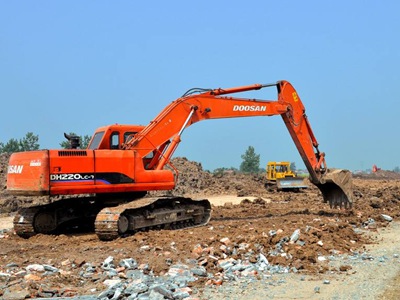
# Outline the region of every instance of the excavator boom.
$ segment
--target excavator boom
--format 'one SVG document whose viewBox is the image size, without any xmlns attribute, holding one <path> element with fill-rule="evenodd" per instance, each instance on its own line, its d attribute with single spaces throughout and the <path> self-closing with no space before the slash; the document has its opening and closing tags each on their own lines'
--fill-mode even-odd
<svg viewBox="0 0 400 300">
<path fill-rule="evenodd" d="M 169 151 L 165 151 L 158 163 L 158 169 L 162 169 L 169 160 L 180 141 L 180 136 L 185 128 L 199 121 L 212 119 L 280 115 L 284 122 L 295 144 L 310 175 L 311 182 L 321 190 L 325 202 L 329 202 L 332 207 L 350 207 L 352 202 L 352 190 L 351 173 L 346 170 L 331 170 L 327 168 L 324 153 L 319 150 L 317 141 L 307 117 L 303 103 L 293 86 L 287 81 L 280 81 L 270 84 L 257 84 L 226 89 L 200 90 L 197 95 L 195 90 L 191 90 L 182 97 L 174 101 L 168 106 L 147 126 L 129 142 L 125 145 L 125 149 L 135 149 L 144 156 L 154 149 L 171 141 Z M 259 90 L 268 87 L 276 87 L 278 94 L 277 100 L 262 100 L 232 97 L 225 95 L 254 90 Z"/>
</svg>

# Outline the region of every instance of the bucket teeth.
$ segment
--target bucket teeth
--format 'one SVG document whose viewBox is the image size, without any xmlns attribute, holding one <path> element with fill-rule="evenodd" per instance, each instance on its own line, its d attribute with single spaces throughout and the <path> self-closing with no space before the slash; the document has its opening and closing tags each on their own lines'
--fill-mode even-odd
<svg viewBox="0 0 400 300">
<path fill-rule="evenodd" d="M 352 181 L 351 172 L 347 170 L 339 169 L 329 169 L 323 176 L 320 182 L 316 184 L 322 193 L 324 198 L 324 202 L 328 202 L 331 208 L 343 208 L 348 209 L 352 208 Z"/>
<path fill-rule="evenodd" d="M 345 198 L 347 197 L 336 197 L 338 198 L 330 199 L 329 201 L 330 207 L 333 208 L 338 208 L 351 209 L 352 207 L 352 203 Z"/>
</svg>

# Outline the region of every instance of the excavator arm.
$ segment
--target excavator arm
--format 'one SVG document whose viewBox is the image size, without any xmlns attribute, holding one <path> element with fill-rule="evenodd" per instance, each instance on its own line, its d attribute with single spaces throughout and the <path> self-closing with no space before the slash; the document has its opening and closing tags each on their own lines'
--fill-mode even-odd
<svg viewBox="0 0 400 300">
<path fill-rule="evenodd" d="M 311 182 L 321 190 L 325 201 L 330 203 L 331 207 L 351 206 L 352 200 L 352 193 L 351 174 L 348 170 L 328 169 L 325 160 L 325 154 L 318 149 L 318 144 L 307 117 L 304 106 L 294 87 L 288 81 L 279 81 L 272 84 L 259 84 L 223 89 L 191 89 L 181 97 L 171 103 L 152 121 L 140 132 L 125 144 L 123 148 L 133 150 L 143 158 L 156 149 L 154 157 L 149 166 L 160 171 L 169 161 L 180 142 L 184 129 L 197 122 L 212 119 L 280 115 L 284 122 L 309 172 Z M 234 97 L 230 95 L 242 92 L 258 90 L 273 86 L 277 88 L 278 95 L 277 100 L 263 100 Z"/>
</svg>

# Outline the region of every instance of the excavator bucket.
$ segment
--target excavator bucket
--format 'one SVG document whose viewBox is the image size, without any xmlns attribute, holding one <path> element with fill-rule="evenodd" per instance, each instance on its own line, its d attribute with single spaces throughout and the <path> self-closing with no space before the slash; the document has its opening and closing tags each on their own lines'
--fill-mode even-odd
<svg viewBox="0 0 400 300">
<path fill-rule="evenodd" d="M 353 196 L 352 187 L 352 179 L 351 172 L 347 170 L 339 169 L 329 169 L 323 176 L 320 182 L 315 185 L 319 188 L 323 195 L 324 202 L 329 202 L 331 208 L 343 207 L 347 209 L 352 207 L 352 194 Z"/>
</svg>

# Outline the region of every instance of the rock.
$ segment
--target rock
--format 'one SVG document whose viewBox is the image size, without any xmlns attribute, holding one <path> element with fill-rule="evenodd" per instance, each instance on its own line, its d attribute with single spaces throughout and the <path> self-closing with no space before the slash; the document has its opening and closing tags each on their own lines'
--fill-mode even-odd
<svg viewBox="0 0 400 300">
<path fill-rule="evenodd" d="M 269 230 L 268 234 L 270 235 L 268 236 L 272 236 L 271 237 L 276 235 L 277 233 L 277 231 L 275 230 Z"/>
<path fill-rule="evenodd" d="M 29 265 L 25 268 L 26 270 L 32 272 L 30 271 L 40 272 L 44 272 L 45 270 L 44 266 L 39 264 L 32 264 L 30 265 Z"/>
<path fill-rule="evenodd" d="M 50 265 L 43 265 L 45 271 L 51 272 L 54 273 L 58 273 L 59 271 L 59 269 Z"/>
<path fill-rule="evenodd" d="M 42 280 L 42 277 L 38 275 L 30 273 L 30 274 L 25 275 L 24 278 L 27 281 L 38 281 Z"/>
<path fill-rule="evenodd" d="M 63 266 L 71 265 L 73 263 L 68 259 L 67 259 L 61 262 L 62 267 Z"/>
<path fill-rule="evenodd" d="M 97 298 L 102 299 L 106 297 L 109 299 L 114 296 L 117 290 L 118 289 L 122 288 L 122 285 L 121 280 L 105 280 L 103 283 L 109 288 L 99 294 Z"/>
<path fill-rule="evenodd" d="M 390 222 L 394 219 L 390 216 L 385 214 L 381 214 L 382 219 L 386 221 Z"/>
<path fill-rule="evenodd" d="M 103 262 L 101 267 L 102 269 L 107 270 L 115 268 L 114 262 L 114 258 L 111 256 L 110 256 L 106 258 Z"/>
<path fill-rule="evenodd" d="M 2 272 L 0 272 L 0 280 L 8 280 L 11 276 L 11 274 Z"/>
<path fill-rule="evenodd" d="M 201 245 L 199 244 L 198 244 L 194 246 L 192 252 L 192 254 L 194 258 L 198 258 L 202 255 L 203 251 L 203 249 Z"/>
<path fill-rule="evenodd" d="M 174 292 L 172 296 L 173 296 L 173 299 L 182 299 L 189 298 L 190 296 L 190 294 L 188 292 L 184 291 L 177 291 L 175 292 Z"/>
<path fill-rule="evenodd" d="M 27 271 L 23 270 L 21 270 L 19 271 L 15 273 L 14 272 L 14 276 L 18 277 L 16 278 L 24 277 L 27 273 Z"/>
<path fill-rule="evenodd" d="M 344 272 L 352 269 L 352 266 L 348 265 L 341 265 L 339 268 L 340 271 Z"/>
<path fill-rule="evenodd" d="M 30 294 L 28 290 L 26 289 L 21 289 L 21 287 L 13 286 L 13 287 L 5 289 L 4 294 L 3 294 L 1 299 L 6 300 L 18 300 L 23 299 L 30 298 Z"/>
<path fill-rule="evenodd" d="M 102 283 L 108 287 L 112 287 L 122 282 L 121 281 L 120 279 L 108 279 L 106 280 Z"/>
<path fill-rule="evenodd" d="M 300 235 L 300 229 L 296 229 L 292 234 L 290 238 L 290 242 L 294 243 L 295 242 L 297 241 Z"/>
<path fill-rule="evenodd" d="M 260 263 L 264 263 L 265 265 L 269 265 L 269 261 L 268 260 L 264 254 L 260 253 L 259 256 L 259 261 Z"/>
<path fill-rule="evenodd" d="M 174 299 L 173 294 L 171 291 L 164 286 L 163 285 L 160 285 L 156 286 L 152 289 L 163 296 L 168 299 Z"/>
<path fill-rule="evenodd" d="M 127 259 L 124 259 L 120 261 L 119 266 L 123 267 L 127 269 L 133 269 L 137 268 L 138 264 L 135 259 L 131 258 Z"/>
<path fill-rule="evenodd" d="M 148 285 L 143 282 L 137 283 L 133 282 L 129 284 L 128 284 L 125 289 L 124 291 L 125 293 L 130 295 L 134 294 L 138 294 L 147 292 L 149 288 Z"/>
<path fill-rule="evenodd" d="M 224 244 L 224 245 L 228 245 L 232 243 L 231 242 L 229 238 L 227 237 L 220 239 L 220 242 Z"/>
<path fill-rule="evenodd" d="M 17 268 L 18 266 L 18 264 L 14 263 L 10 263 L 5 266 L 8 268 Z"/>
<path fill-rule="evenodd" d="M 190 269 L 190 270 L 194 275 L 202 277 L 206 277 L 207 275 L 207 270 L 202 266 L 197 266 L 195 267 Z"/>
<path fill-rule="evenodd" d="M 148 296 L 149 298 L 147 299 L 156 300 L 163 300 L 165 299 L 163 295 L 154 290 L 151 290 Z M 138 299 L 141 299 L 139 296 Z"/>
<path fill-rule="evenodd" d="M 121 299 L 120 296 L 122 295 L 123 289 L 122 287 L 118 287 L 115 291 L 113 297 L 112 296 L 111 300 L 116 300 Z"/>
</svg>

